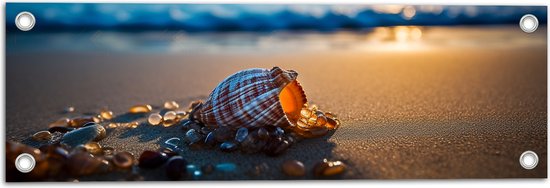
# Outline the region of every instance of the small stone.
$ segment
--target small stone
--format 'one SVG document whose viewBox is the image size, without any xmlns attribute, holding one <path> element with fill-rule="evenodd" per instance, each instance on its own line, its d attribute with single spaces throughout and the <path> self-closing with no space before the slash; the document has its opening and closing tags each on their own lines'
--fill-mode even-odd
<svg viewBox="0 0 550 188">
<path fill-rule="evenodd" d="M 261 127 L 262 128 L 259 128 L 257 132 L 258 138 L 262 139 L 263 140 L 267 140 L 269 137 L 269 133 L 265 128 Z"/>
<path fill-rule="evenodd" d="M 96 173 L 96 172 L 102 164 L 102 160 L 100 160 L 94 157 L 90 154 L 86 152 L 83 152 L 79 151 L 72 154 L 71 155 L 67 161 L 66 165 L 68 168 L 68 173 L 74 176 L 81 176 L 90 175 Z"/>
<path fill-rule="evenodd" d="M 343 162 L 339 161 L 328 161 L 327 159 L 323 159 L 323 161 L 319 163 L 318 163 L 314 166 L 313 171 L 315 176 L 321 178 L 325 177 L 329 177 L 342 174 L 344 171 L 345 173 L 346 166 Z"/>
<path fill-rule="evenodd" d="M 113 117 L 113 112 L 108 110 L 102 110 L 100 113 L 100 117 L 106 120 L 111 120 Z"/>
<path fill-rule="evenodd" d="M 231 152 L 236 150 L 237 148 L 237 144 L 235 142 L 231 141 L 225 141 L 227 142 L 223 142 L 220 146 L 221 151 L 227 152 Z"/>
<path fill-rule="evenodd" d="M 176 114 L 177 118 L 175 119 L 184 119 L 188 117 L 188 112 L 184 111 L 176 111 Z"/>
<path fill-rule="evenodd" d="M 289 176 L 300 177 L 305 176 L 306 170 L 304 165 L 302 162 L 295 160 L 287 160 L 289 161 L 285 161 L 282 165 L 282 169 L 285 174 Z"/>
<path fill-rule="evenodd" d="M 324 126 L 327 122 L 327 118 L 324 116 L 318 116 L 318 117 L 315 124 L 317 126 Z"/>
<path fill-rule="evenodd" d="M 47 130 L 51 133 L 57 132 L 64 133 L 74 130 L 74 128 L 66 127 L 51 127 Z"/>
<path fill-rule="evenodd" d="M 187 162 L 180 156 L 174 156 L 169 159 L 167 163 L 166 172 L 167 177 L 172 180 L 178 180 L 185 176 L 187 171 Z"/>
<path fill-rule="evenodd" d="M 40 141 L 46 141 L 51 140 L 52 136 L 50 132 L 48 131 L 40 131 L 32 135 L 33 140 Z"/>
<path fill-rule="evenodd" d="M 306 122 L 308 121 L 302 118 L 300 118 L 296 123 L 298 128 L 303 129 L 307 129 L 311 126 Z"/>
<path fill-rule="evenodd" d="M 223 172 L 232 172 L 236 171 L 237 167 L 234 163 L 220 163 L 215 166 L 215 170 Z"/>
<path fill-rule="evenodd" d="M 211 146 L 214 146 L 217 142 L 216 138 L 215 140 L 214 132 L 209 132 L 211 133 L 208 133 L 206 137 L 204 142 L 205 144 L 205 145 L 213 147 Z"/>
<path fill-rule="evenodd" d="M 74 147 L 76 146 L 85 144 L 93 140 L 97 140 L 99 138 L 104 138 L 106 134 L 106 130 L 100 125 L 95 124 L 93 125 L 84 127 L 65 133 L 61 139 L 61 143 L 64 144 L 68 145 L 70 147 Z"/>
<path fill-rule="evenodd" d="M 87 124 L 88 123 L 94 123 L 94 117 L 92 116 L 80 116 L 82 117 L 77 117 L 70 120 L 69 125 L 69 126 L 79 128 L 77 127 L 81 127 Z"/>
<path fill-rule="evenodd" d="M 326 128 L 330 129 L 328 130 L 333 130 L 338 128 L 340 124 L 339 120 L 331 118 L 327 118 L 327 123 L 325 124 Z"/>
<path fill-rule="evenodd" d="M 120 152 L 116 153 L 113 157 L 113 164 L 117 167 L 123 169 L 127 169 L 131 167 L 134 163 L 134 157 L 132 153 L 124 151 L 125 152 Z"/>
<path fill-rule="evenodd" d="M 162 121 L 163 117 L 159 114 L 158 113 L 154 113 L 154 114 L 149 115 L 148 119 L 148 123 L 151 125 L 159 125 Z"/>
<path fill-rule="evenodd" d="M 265 153 L 270 156 L 275 156 L 279 155 L 283 153 L 290 147 L 290 143 L 286 140 L 283 140 L 279 138 L 278 139 L 274 139 L 268 143 L 264 149 Z"/>
<path fill-rule="evenodd" d="M 312 113 L 309 109 L 305 108 L 301 110 L 300 113 L 301 117 L 305 118 L 309 118 L 312 114 Z"/>
<path fill-rule="evenodd" d="M 171 121 L 176 119 L 177 115 L 175 111 L 169 111 L 165 113 L 163 119 L 165 121 Z"/>
<path fill-rule="evenodd" d="M 52 127 L 64 127 L 69 126 L 70 119 L 68 118 L 62 118 L 60 119 L 55 121 L 49 124 L 50 129 Z"/>
<path fill-rule="evenodd" d="M 170 148 L 162 147 L 164 148 L 160 148 L 159 151 L 166 154 L 168 158 L 170 158 L 174 156 L 178 156 L 179 154 L 172 149 Z"/>
<path fill-rule="evenodd" d="M 102 148 L 100 144 L 96 142 L 88 142 L 90 143 L 86 143 L 84 146 L 88 152 L 94 155 L 99 155 L 103 153 Z"/>
<path fill-rule="evenodd" d="M 75 108 L 73 106 L 68 106 L 70 107 L 66 107 L 64 110 L 65 113 L 71 113 L 75 111 Z"/>
<path fill-rule="evenodd" d="M 140 155 L 139 160 L 139 167 L 144 168 L 156 168 L 160 166 L 165 163 L 168 159 L 167 155 L 164 153 L 154 151 L 146 150 Z"/>
<path fill-rule="evenodd" d="M 152 106 L 147 104 L 143 104 L 145 105 L 138 105 L 132 106 L 129 110 L 130 113 L 137 114 L 144 113 L 148 113 L 152 111 Z"/>
<path fill-rule="evenodd" d="M 235 136 L 235 140 L 238 142 L 243 142 L 246 138 L 248 135 L 248 129 L 244 127 L 242 127 L 238 129 Z"/>
<path fill-rule="evenodd" d="M 190 143 L 195 143 L 201 140 L 202 139 L 200 134 L 194 129 L 190 129 L 186 132 L 185 137 L 185 139 Z"/>
<path fill-rule="evenodd" d="M 164 103 L 164 108 L 168 110 L 175 110 L 179 108 L 179 104 L 175 101 L 168 101 Z"/>
<path fill-rule="evenodd" d="M 282 128 L 278 127 L 276 127 L 275 131 L 275 135 L 278 136 L 283 136 L 285 132 Z"/>
</svg>

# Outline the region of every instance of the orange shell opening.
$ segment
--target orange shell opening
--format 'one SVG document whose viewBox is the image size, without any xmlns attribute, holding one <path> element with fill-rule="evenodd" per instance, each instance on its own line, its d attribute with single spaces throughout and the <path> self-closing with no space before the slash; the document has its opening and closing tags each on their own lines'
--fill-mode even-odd
<svg viewBox="0 0 550 188">
<path fill-rule="evenodd" d="M 301 87 L 298 82 L 295 79 L 294 81 L 286 85 L 282 90 L 279 95 L 279 100 L 284 112 L 291 123 L 296 123 L 298 120 L 300 116 L 300 112 L 304 104 L 307 102 L 303 91 Z"/>
</svg>

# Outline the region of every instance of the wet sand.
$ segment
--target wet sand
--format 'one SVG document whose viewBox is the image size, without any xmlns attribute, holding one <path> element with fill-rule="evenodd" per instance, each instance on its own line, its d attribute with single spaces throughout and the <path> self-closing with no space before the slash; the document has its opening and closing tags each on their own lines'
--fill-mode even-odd
<svg viewBox="0 0 550 188">
<path fill-rule="evenodd" d="M 167 100 L 174 100 L 184 105 L 194 100 L 205 99 L 212 89 L 225 77 L 239 70 L 253 67 L 270 68 L 274 66 L 296 70 L 310 102 L 318 105 L 320 109 L 335 112 L 344 124 L 332 134 L 321 138 L 305 140 L 293 146 L 283 156 L 271 157 L 260 154 L 224 153 L 218 150 L 206 149 L 193 150 L 186 148 L 180 154 L 191 163 L 200 165 L 233 162 L 239 166 L 235 173 L 207 175 L 203 179 L 289 179 L 280 170 L 281 163 L 288 159 L 302 160 L 310 173 L 314 163 L 325 158 L 344 161 L 350 167 L 340 178 L 346 179 L 457 178 L 547 178 L 547 63 L 546 46 L 471 48 L 465 47 L 423 51 L 382 52 L 378 51 L 349 51 L 260 54 L 162 54 L 86 53 L 36 53 L 31 56 L 7 53 L 6 62 L 6 138 L 34 146 L 42 144 L 29 139 L 30 135 L 40 130 L 45 130 L 50 122 L 65 116 L 76 116 L 83 113 L 96 113 L 103 107 L 108 107 L 117 115 L 124 114 L 131 105 L 146 103 L 159 107 Z M 157 149 L 167 138 L 184 136 L 178 126 L 166 127 L 142 125 L 135 129 L 113 128 L 100 144 L 139 155 L 144 149 Z M 539 164 L 534 170 L 525 170 L 518 163 L 519 157 L 524 150 L 534 150 L 539 156 Z M 161 167 L 156 170 L 139 170 L 146 180 L 167 180 Z M 124 172 L 105 175 L 81 178 L 81 180 L 119 180 L 125 178 Z M 253 175 L 254 166 L 266 163 L 269 169 L 257 175 Z M 75 114 L 62 114 L 63 108 L 73 105 L 76 109 Z M 309 172 L 303 179 L 313 179 Z M 145 117 L 138 120 L 144 123 Z"/>
</svg>

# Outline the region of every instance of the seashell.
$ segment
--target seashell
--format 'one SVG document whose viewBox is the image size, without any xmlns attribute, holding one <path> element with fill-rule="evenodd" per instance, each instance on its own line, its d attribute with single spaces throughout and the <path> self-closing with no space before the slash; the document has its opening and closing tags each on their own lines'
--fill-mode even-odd
<svg viewBox="0 0 550 188">
<path fill-rule="evenodd" d="M 304 91 L 296 79 L 298 75 L 295 71 L 289 70 L 284 70 L 278 67 L 275 67 L 269 70 L 257 68 L 249 69 L 238 72 L 224 79 L 212 92 L 204 102 L 195 106 L 190 115 L 190 119 L 204 124 L 209 127 L 215 128 L 220 127 L 229 127 L 232 129 L 243 127 L 251 128 L 256 127 L 261 127 L 269 125 L 283 127 L 294 125 L 300 117 L 300 112 L 302 108 L 307 101 Z"/>
</svg>

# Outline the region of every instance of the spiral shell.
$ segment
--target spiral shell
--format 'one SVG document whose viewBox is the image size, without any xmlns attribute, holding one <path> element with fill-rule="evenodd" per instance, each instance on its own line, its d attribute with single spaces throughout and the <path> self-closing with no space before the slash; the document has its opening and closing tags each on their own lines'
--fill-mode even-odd
<svg viewBox="0 0 550 188">
<path fill-rule="evenodd" d="M 260 127 L 269 125 L 283 127 L 294 125 L 300 117 L 300 111 L 302 107 L 307 101 L 304 91 L 296 79 L 298 75 L 295 71 L 289 70 L 284 70 L 278 67 L 275 67 L 269 70 L 257 68 L 243 70 L 232 75 L 223 80 L 212 92 L 206 101 L 196 106 L 191 113 L 190 119 L 204 124 L 209 127 L 215 128 L 225 126 L 235 129 L 242 127 Z"/>
</svg>

